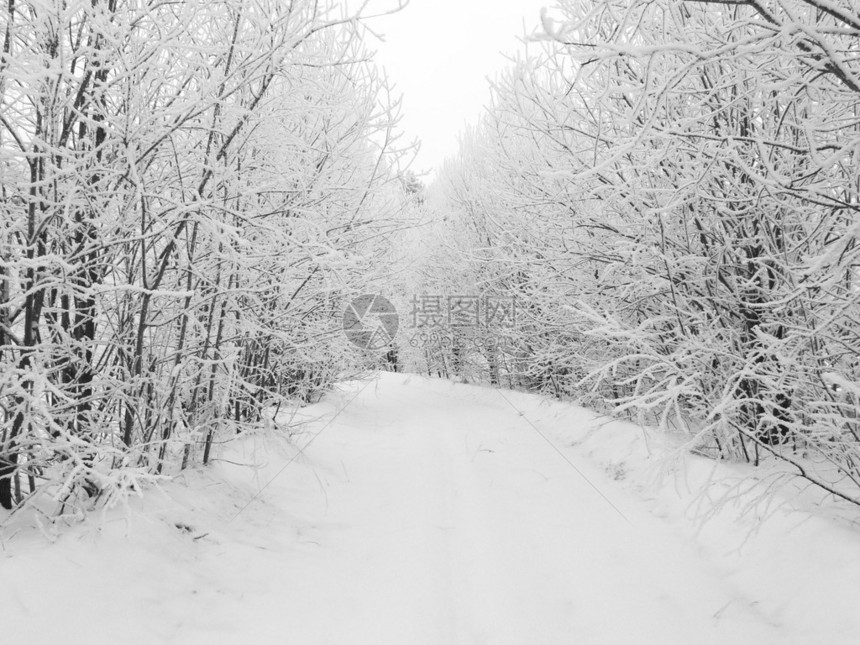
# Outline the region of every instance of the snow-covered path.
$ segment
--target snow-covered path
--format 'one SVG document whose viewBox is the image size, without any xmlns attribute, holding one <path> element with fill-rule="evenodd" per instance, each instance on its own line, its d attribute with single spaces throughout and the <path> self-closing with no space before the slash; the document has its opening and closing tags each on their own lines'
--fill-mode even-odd
<svg viewBox="0 0 860 645">
<path fill-rule="evenodd" d="M 302 581 L 290 601 L 290 631 L 299 643 L 525 644 L 530 643 L 783 643 L 786 637 L 756 613 L 754 604 L 729 586 L 685 545 L 664 531 L 657 520 L 627 507 L 618 512 L 501 396 L 490 403 L 471 399 L 466 387 L 460 397 L 412 384 L 392 393 L 390 381 L 377 398 L 372 387 L 317 439 L 310 450 L 341 457 L 342 479 L 335 484 L 336 468 L 327 480 L 326 503 L 319 506 L 316 553 L 295 562 L 294 578 Z M 608 484 L 602 473 L 585 472 L 599 486 Z M 332 617 L 320 613 L 320 607 L 337 608 Z"/>
<path fill-rule="evenodd" d="M 0 557 L 2 625 L 15 643 L 294 643 L 300 645 L 591 644 L 810 643 L 810 634 L 826 635 L 827 644 L 856 642 L 857 631 L 845 632 L 836 619 L 822 632 L 814 606 L 798 619 L 788 607 L 761 593 L 755 597 L 673 525 L 653 515 L 641 500 L 573 448 L 531 423 L 543 404 L 519 395 L 401 375 L 384 375 L 377 383 L 353 385 L 306 412 L 328 416 L 307 423 L 295 443 L 309 446 L 301 453 L 258 437 L 242 439 L 224 450 L 219 462 L 169 486 L 169 497 L 152 493 L 125 512 L 113 512 L 64 532 L 49 548 L 24 532 L 7 540 Z M 594 425 L 596 416 L 572 407 L 559 423 Z M 259 463 L 255 471 L 234 463 Z"/>
</svg>

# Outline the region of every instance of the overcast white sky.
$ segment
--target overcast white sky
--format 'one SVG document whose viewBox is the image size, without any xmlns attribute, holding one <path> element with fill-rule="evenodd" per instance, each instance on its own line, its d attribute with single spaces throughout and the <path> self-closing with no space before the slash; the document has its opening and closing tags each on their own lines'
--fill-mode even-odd
<svg viewBox="0 0 860 645">
<path fill-rule="evenodd" d="M 368 45 L 378 51 L 377 62 L 383 66 L 404 97 L 402 128 L 410 138 L 419 137 L 422 141 L 421 151 L 412 168 L 417 172 L 434 169 L 448 156 L 456 152 L 457 138 L 465 123 L 476 121 L 489 96 L 486 78 L 505 67 L 505 60 L 501 52 L 514 53 L 522 47 L 518 39 L 524 34 L 523 20 L 529 33 L 538 25 L 541 6 L 552 6 L 552 0 L 411 0 L 405 10 L 396 14 L 371 21 L 370 26 L 385 35 L 385 43 L 370 39 Z M 388 0 L 388 6 L 396 5 L 396 0 Z M 386 6 L 385 1 L 375 6 Z"/>
</svg>

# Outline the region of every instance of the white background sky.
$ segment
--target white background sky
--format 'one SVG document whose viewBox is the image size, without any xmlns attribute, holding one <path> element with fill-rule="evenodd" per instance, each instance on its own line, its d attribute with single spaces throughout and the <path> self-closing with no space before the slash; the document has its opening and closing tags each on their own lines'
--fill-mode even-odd
<svg viewBox="0 0 860 645">
<path fill-rule="evenodd" d="M 523 47 L 517 38 L 523 36 L 525 26 L 529 33 L 538 25 L 541 6 L 552 6 L 552 0 L 411 0 L 404 10 L 394 15 L 369 21 L 371 28 L 385 36 L 385 43 L 370 37 L 368 45 L 377 51 L 377 63 L 384 67 L 404 98 L 401 126 L 410 140 L 416 137 L 422 140 L 421 150 L 412 168 L 418 173 L 435 168 L 447 157 L 457 152 L 457 138 L 465 123 L 474 123 L 490 97 L 486 79 L 505 67 L 503 52 L 514 53 Z M 396 5 L 396 0 L 382 0 L 371 4 L 372 9 Z"/>
</svg>

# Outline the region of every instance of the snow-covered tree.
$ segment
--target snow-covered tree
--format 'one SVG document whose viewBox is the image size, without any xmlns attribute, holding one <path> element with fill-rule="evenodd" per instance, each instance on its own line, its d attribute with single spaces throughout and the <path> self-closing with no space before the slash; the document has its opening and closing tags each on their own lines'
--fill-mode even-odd
<svg viewBox="0 0 860 645">
<path fill-rule="evenodd" d="M 9 508 L 44 490 L 63 503 L 80 495 L 116 494 L 171 464 L 184 465 L 198 453 L 205 463 L 217 433 L 235 433 L 281 405 L 309 399 L 357 357 L 338 330 L 345 299 L 366 289 L 367 270 L 400 207 L 391 196 L 396 177 L 395 105 L 386 102 L 387 88 L 364 52 L 362 16 L 337 13 L 337 3 L 291 2 L 152 3 L 134 0 L 75 1 L 11 2 L 5 9 L 4 51 L 0 69 L 0 277 L 0 366 L 0 397 L 4 418 L 0 434 L 0 505 Z"/>
<path fill-rule="evenodd" d="M 466 256 L 501 271 L 498 284 L 520 298 L 519 358 L 534 387 L 591 397 L 666 425 L 682 424 L 696 434 L 699 447 L 721 456 L 758 460 L 764 452 L 796 465 L 797 472 L 836 494 L 858 502 L 858 370 L 857 195 L 858 17 L 851 3 L 784 0 L 766 3 L 596 0 L 562 3 L 544 19 L 545 37 L 539 52 L 515 66 L 494 84 L 495 104 L 481 126 L 480 164 L 491 169 L 475 182 L 470 151 L 461 155 L 448 200 L 458 219 L 492 232 L 492 243 L 476 242 Z"/>
</svg>

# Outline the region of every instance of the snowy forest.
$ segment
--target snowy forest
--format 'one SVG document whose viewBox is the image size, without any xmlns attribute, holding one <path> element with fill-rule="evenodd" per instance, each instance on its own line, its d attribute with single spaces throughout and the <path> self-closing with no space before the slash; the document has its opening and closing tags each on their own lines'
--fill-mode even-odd
<svg viewBox="0 0 860 645">
<path fill-rule="evenodd" d="M 689 450 L 716 460 L 785 462 L 784 473 L 855 505 L 860 502 L 860 13 L 852 0 L 563 0 L 543 13 L 542 25 L 492 85 L 492 105 L 462 136 L 460 149 L 426 185 L 409 170 L 410 144 L 398 130 L 399 98 L 372 58 L 369 34 L 378 8 L 317 1 L 8 0 L 3 6 L 0 87 L 0 506 L 10 510 L 51 499 L 60 508 L 106 503 L 210 459 L 213 448 L 252 428 L 273 428 L 278 413 L 314 401 L 334 383 L 384 367 L 386 360 L 349 342 L 341 330 L 343 310 L 357 295 L 380 292 L 397 304 L 403 328 L 413 294 L 462 294 L 515 301 L 517 323 L 504 329 L 505 343 L 491 342 L 499 329 L 452 327 L 447 342 L 409 343 L 401 331 L 389 351 L 398 369 L 541 393 L 686 436 Z"/>
<path fill-rule="evenodd" d="M 435 224 L 437 250 L 424 273 L 480 293 L 516 295 L 518 322 L 511 352 L 502 358 L 512 384 L 631 416 L 644 424 L 687 433 L 691 450 L 716 458 L 758 463 L 764 458 L 781 460 L 808 482 L 854 504 L 860 503 L 860 264 L 858 194 L 860 187 L 860 14 L 853 2 L 824 0 L 561 1 L 556 18 L 544 14 L 542 38 L 492 86 L 493 105 L 479 125 L 464 135 L 460 155 L 446 164 L 434 189 L 443 221 Z M 484 365 L 497 366 L 497 356 L 484 356 Z"/>
<path fill-rule="evenodd" d="M 0 80 L 0 190 L 3 198 L 0 219 L 0 403 L 4 412 L 0 446 L 0 504 L 9 509 L 44 489 L 61 502 L 137 489 L 147 477 L 208 460 L 212 444 L 261 422 L 263 411 L 308 399 L 361 360 L 330 321 L 343 309 L 343 295 L 372 288 L 390 231 L 397 229 L 407 199 L 397 174 L 396 102 L 364 51 L 361 19 L 315 2 L 141 2 L 120 0 L 24 2 L 7 3 Z"/>
</svg>

